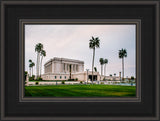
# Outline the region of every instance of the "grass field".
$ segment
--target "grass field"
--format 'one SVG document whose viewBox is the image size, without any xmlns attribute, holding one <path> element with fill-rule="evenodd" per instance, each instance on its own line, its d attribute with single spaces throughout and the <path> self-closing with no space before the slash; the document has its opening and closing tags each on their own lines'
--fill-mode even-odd
<svg viewBox="0 0 160 121">
<path fill-rule="evenodd" d="M 49 85 L 51 86 L 47 85 L 49 86 L 26 86 L 25 89 L 25 96 L 28 97 L 132 97 L 136 96 L 136 87 L 134 86 L 129 86 L 111 85 Z"/>
</svg>

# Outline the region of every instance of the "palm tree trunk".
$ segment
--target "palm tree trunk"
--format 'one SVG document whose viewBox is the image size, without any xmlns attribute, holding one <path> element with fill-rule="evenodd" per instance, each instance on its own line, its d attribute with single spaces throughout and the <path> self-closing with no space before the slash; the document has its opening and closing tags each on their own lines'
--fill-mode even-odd
<svg viewBox="0 0 160 121">
<path fill-rule="evenodd" d="M 40 53 L 39 53 L 38 66 L 38 77 L 40 77 Z"/>
<path fill-rule="evenodd" d="M 102 76 L 104 74 L 103 67 L 103 63 L 102 66 Z"/>
<path fill-rule="evenodd" d="M 41 76 L 42 66 L 42 62 L 43 56 L 41 57 L 40 68 L 40 78 Z"/>
<path fill-rule="evenodd" d="M 29 67 L 29 75 L 31 78 L 31 67 Z"/>
<path fill-rule="evenodd" d="M 101 73 L 100 82 L 102 77 L 102 73 L 103 67 L 101 63 Z"/>
<path fill-rule="evenodd" d="M 39 64 L 40 58 L 40 54 L 38 52 L 37 57 L 37 77 L 39 77 Z"/>
<path fill-rule="evenodd" d="M 106 76 L 106 63 L 104 66 L 104 76 Z"/>
<path fill-rule="evenodd" d="M 93 74 L 94 62 L 95 52 L 95 48 L 93 48 L 93 54 L 92 67 L 92 85 L 93 83 Z"/>
<path fill-rule="evenodd" d="M 122 69 L 123 73 L 122 71 L 122 77 L 124 81 L 124 58 L 122 58 L 122 67 L 123 65 Z"/>
<path fill-rule="evenodd" d="M 36 71 L 36 79 L 38 76 L 38 51 L 37 53 L 37 58 Z"/>
<path fill-rule="evenodd" d="M 33 75 L 33 66 L 32 68 L 32 77 Z"/>
<path fill-rule="evenodd" d="M 32 66 L 31 68 L 31 78 L 32 76 Z"/>
</svg>

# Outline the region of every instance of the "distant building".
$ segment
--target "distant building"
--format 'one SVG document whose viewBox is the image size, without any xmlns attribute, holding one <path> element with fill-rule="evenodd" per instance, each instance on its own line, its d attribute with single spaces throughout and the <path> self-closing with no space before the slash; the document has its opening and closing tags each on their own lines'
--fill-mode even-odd
<svg viewBox="0 0 160 121">
<path fill-rule="evenodd" d="M 69 65 L 71 65 L 71 77 L 72 79 L 76 79 L 77 77 L 78 81 L 87 81 L 87 73 L 88 72 L 84 71 L 84 61 L 76 60 L 72 59 L 62 58 L 54 57 L 54 58 L 50 60 L 44 64 L 44 74 L 42 76 L 43 80 L 68 80 L 70 75 L 70 69 Z M 93 73 L 94 77 L 93 75 L 93 80 L 100 80 L 100 76 L 99 72 L 95 72 Z M 120 78 L 118 77 L 102 76 L 101 78 L 103 81 L 103 78 L 113 80 L 114 78 L 118 80 Z M 92 80 L 92 73 L 90 70 L 88 73 L 88 79 L 91 80 Z"/>
</svg>

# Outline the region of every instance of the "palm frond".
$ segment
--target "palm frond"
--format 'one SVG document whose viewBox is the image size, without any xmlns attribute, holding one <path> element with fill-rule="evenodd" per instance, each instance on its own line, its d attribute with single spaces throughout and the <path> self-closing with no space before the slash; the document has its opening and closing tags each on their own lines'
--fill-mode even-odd
<svg viewBox="0 0 160 121">
<path fill-rule="evenodd" d="M 36 43 L 35 50 L 35 51 L 39 53 L 42 49 L 43 51 L 43 44 L 39 43 L 37 45 Z"/>
<path fill-rule="evenodd" d="M 30 58 L 29 60 L 30 64 L 32 61 Z"/>
<path fill-rule="evenodd" d="M 107 64 L 108 63 L 108 59 L 104 59 L 104 63 Z"/>
<path fill-rule="evenodd" d="M 94 38 L 92 35 L 92 39 L 88 40 L 90 41 L 89 44 L 89 48 L 93 49 L 94 48 L 99 48 L 100 46 L 100 41 L 98 37 Z"/>
<path fill-rule="evenodd" d="M 45 50 L 41 50 L 41 55 L 45 57 L 46 55 L 46 51 Z"/>
<path fill-rule="evenodd" d="M 119 50 L 119 58 L 122 58 L 127 57 L 127 50 L 122 48 L 123 49 Z"/>
<path fill-rule="evenodd" d="M 102 58 L 100 58 L 99 61 L 101 65 L 104 64 L 104 59 Z"/>
</svg>

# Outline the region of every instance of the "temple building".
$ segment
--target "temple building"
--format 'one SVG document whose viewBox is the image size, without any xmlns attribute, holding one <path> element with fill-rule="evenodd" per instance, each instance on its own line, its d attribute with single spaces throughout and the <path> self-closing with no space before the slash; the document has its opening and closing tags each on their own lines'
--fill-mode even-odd
<svg viewBox="0 0 160 121">
<path fill-rule="evenodd" d="M 71 69 L 71 79 L 78 79 L 78 81 L 83 81 L 92 80 L 92 71 L 88 71 L 88 72 L 84 70 L 84 61 L 77 60 L 73 59 L 62 58 L 54 57 L 54 58 L 49 60 L 49 61 L 44 64 L 44 74 L 42 75 L 42 79 L 45 80 L 68 80 L 70 77 L 70 67 Z M 93 79 L 94 81 L 99 80 L 104 78 L 113 80 L 114 78 L 114 77 L 106 76 L 103 75 L 102 77 L 99 73 L 100 72 L 93 72 Z M 115 78 L 117 80 L 120 78 L 118 77 Z"/>
<path fill-rule="evenodd" d="M 77 78 L 73 75 L 77 74 L 81 75 L 80 73 L 84 72 L 84 61 L 76 60 L 72 59 L 62 58 L 54 57 L 54 58 L 50 60 L 44 64 L 44 74 L 42 76 L 43 79 L 46 80 L 68 80 L 70 75 L 70 64 L 71 66 L 71 73 L 72 79 L 75 78 L 73 79 Z M 78 77 L 80 78 L 79 75 Z"/>
<path fill-rule="evenodd" d="M 59 58 L 56 57 L 52 59 L 51 60 L 44 64 L 44 67 L 45 73 L 55 73 L 64 74 L 69 73 L 69 67 L 71 64 L 71 67 L 72 73 L 81 72 L 85 71 L 84 70 L 84 61 L 74 60 L 73 59 Z"/>
</svg>

